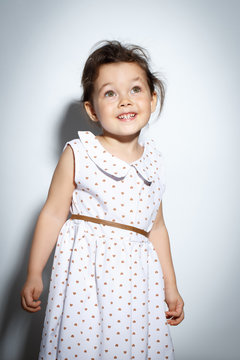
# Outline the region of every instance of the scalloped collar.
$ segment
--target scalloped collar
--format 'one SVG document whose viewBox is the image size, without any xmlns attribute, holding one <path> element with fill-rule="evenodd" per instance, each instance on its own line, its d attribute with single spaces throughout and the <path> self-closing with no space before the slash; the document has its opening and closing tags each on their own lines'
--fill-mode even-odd
<svg viewBox="0 0 240 360">
<path fill-rule="evenodd" d="M 158 156 L 162 156 L 159 152 L 155 152 L 156 148 L 154 140 L 150 138 L 148 138 L 138 143 L 142 146 L 144 145 L 144 151 L 141 157 L 132 163 L 128 163 L 107 151 L 91 131 L 78 131 L 78 135 L 88 155 L 95 164 L 104 171 L 116 178 L 121 178 L 126 176 L 129 171 L 131 166 L 135 167 L 138 173 L 146 180 L 151 183 L 153 180 L 159 169 L 158 166 Z"/>
</svg>

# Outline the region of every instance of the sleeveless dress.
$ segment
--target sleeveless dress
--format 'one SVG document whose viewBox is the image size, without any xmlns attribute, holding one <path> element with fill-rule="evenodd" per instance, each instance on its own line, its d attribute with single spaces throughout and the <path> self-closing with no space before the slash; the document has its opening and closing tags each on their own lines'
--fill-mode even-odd
<svg viewBox="0 0 240 360">
<path fill-rule="evenodd" d="M 175 360 L 174 351 L 168 323 L 165 314 L 167 307 L 164 301 L 164 283 L 162 269 L 156 250 L 147 237 L 133 231 L 77 219 L 68 219 L 61 228 L 56 244 L 39 356 L 39 360 L 110 360 L 114 359 L 123 360 Z M 130 225 L 150 231 L 153 225 L 165 188 L 164 160 L 153 139 L 148 138 L 138 144 L 144 146 L 144 151 L 140 159 L 130 164 L 113 155 L 104 148 L 91 131 L 78 131 L 79 138 L 66 142 L 63 151 L 69 144 L 74 151 L 76 188 L 73 193 L 70 210 L 71 214 L 80 214 Z"/>
</svg>

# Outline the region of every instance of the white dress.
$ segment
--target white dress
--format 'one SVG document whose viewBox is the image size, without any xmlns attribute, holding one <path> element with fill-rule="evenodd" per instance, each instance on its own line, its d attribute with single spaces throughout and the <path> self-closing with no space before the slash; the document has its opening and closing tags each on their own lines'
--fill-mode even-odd
<svg viewBox="0 0 240 360">
<path fill-rule="evenodd" d="M 174 360 L 174 350 L 168 324 L 165 315 L 164 288 L 163 273 L 157 253 L 152 243 L 144 235 L 128 230 L 76 219 L 68 219 L 61 228 L 56 245 L 39 356 L 39 360 L 101 360 L 131 360 Z M 70 211 L 74 214 L 80 214 L 131 225 L 150 232 L 165 189 L 164 165 L 162 153 L 156 148 L 155 140 L 147 138 L 139 144 L 144 146 L 144 152 L 140 159 L 130 164 L 113 155 L 104 148 L 91 131 L 78 131 L 79 138 L 66 142 L 63 151 L 68 144 L 73 148 L 75 160 L 75 181 L 77 186 L 73 193 Z"/>
</svg>

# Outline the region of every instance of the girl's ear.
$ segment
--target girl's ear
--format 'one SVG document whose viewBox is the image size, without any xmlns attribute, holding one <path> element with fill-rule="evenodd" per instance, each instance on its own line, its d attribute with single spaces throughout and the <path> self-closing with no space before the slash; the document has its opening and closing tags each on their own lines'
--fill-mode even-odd
<svg viewBox="0 0 240 360">
<path fill-rule="evenodd" d="M 88 115 L 91 119 L 92 121 L 97 122 L 98 120 L 96 114 L 92 105 L 89 101 L 85 101 L 84 104 L 85 109 Z"/>
<path fill-rule="evenodd" d="M 153 113 L 155 110 L 157 105 L 157 101 L 158 97 L 157 98 L 157 93 L 158 92 L 154 91 L 151 97 L 151 112 Z"/>
</svg>

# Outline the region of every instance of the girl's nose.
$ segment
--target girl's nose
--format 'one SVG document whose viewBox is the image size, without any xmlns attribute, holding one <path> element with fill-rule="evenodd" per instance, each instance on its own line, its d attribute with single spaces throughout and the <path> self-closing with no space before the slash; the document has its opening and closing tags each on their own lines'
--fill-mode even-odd
<svg viewBox="0 0 240 360">
<path fill-rule="evenodd" d="M 130 105 L 132 105 L 132 102 L 127 95 L 122 95 L 119 101 L 119 105 L 120 107 L 124 107 Z"/>
</svg>

